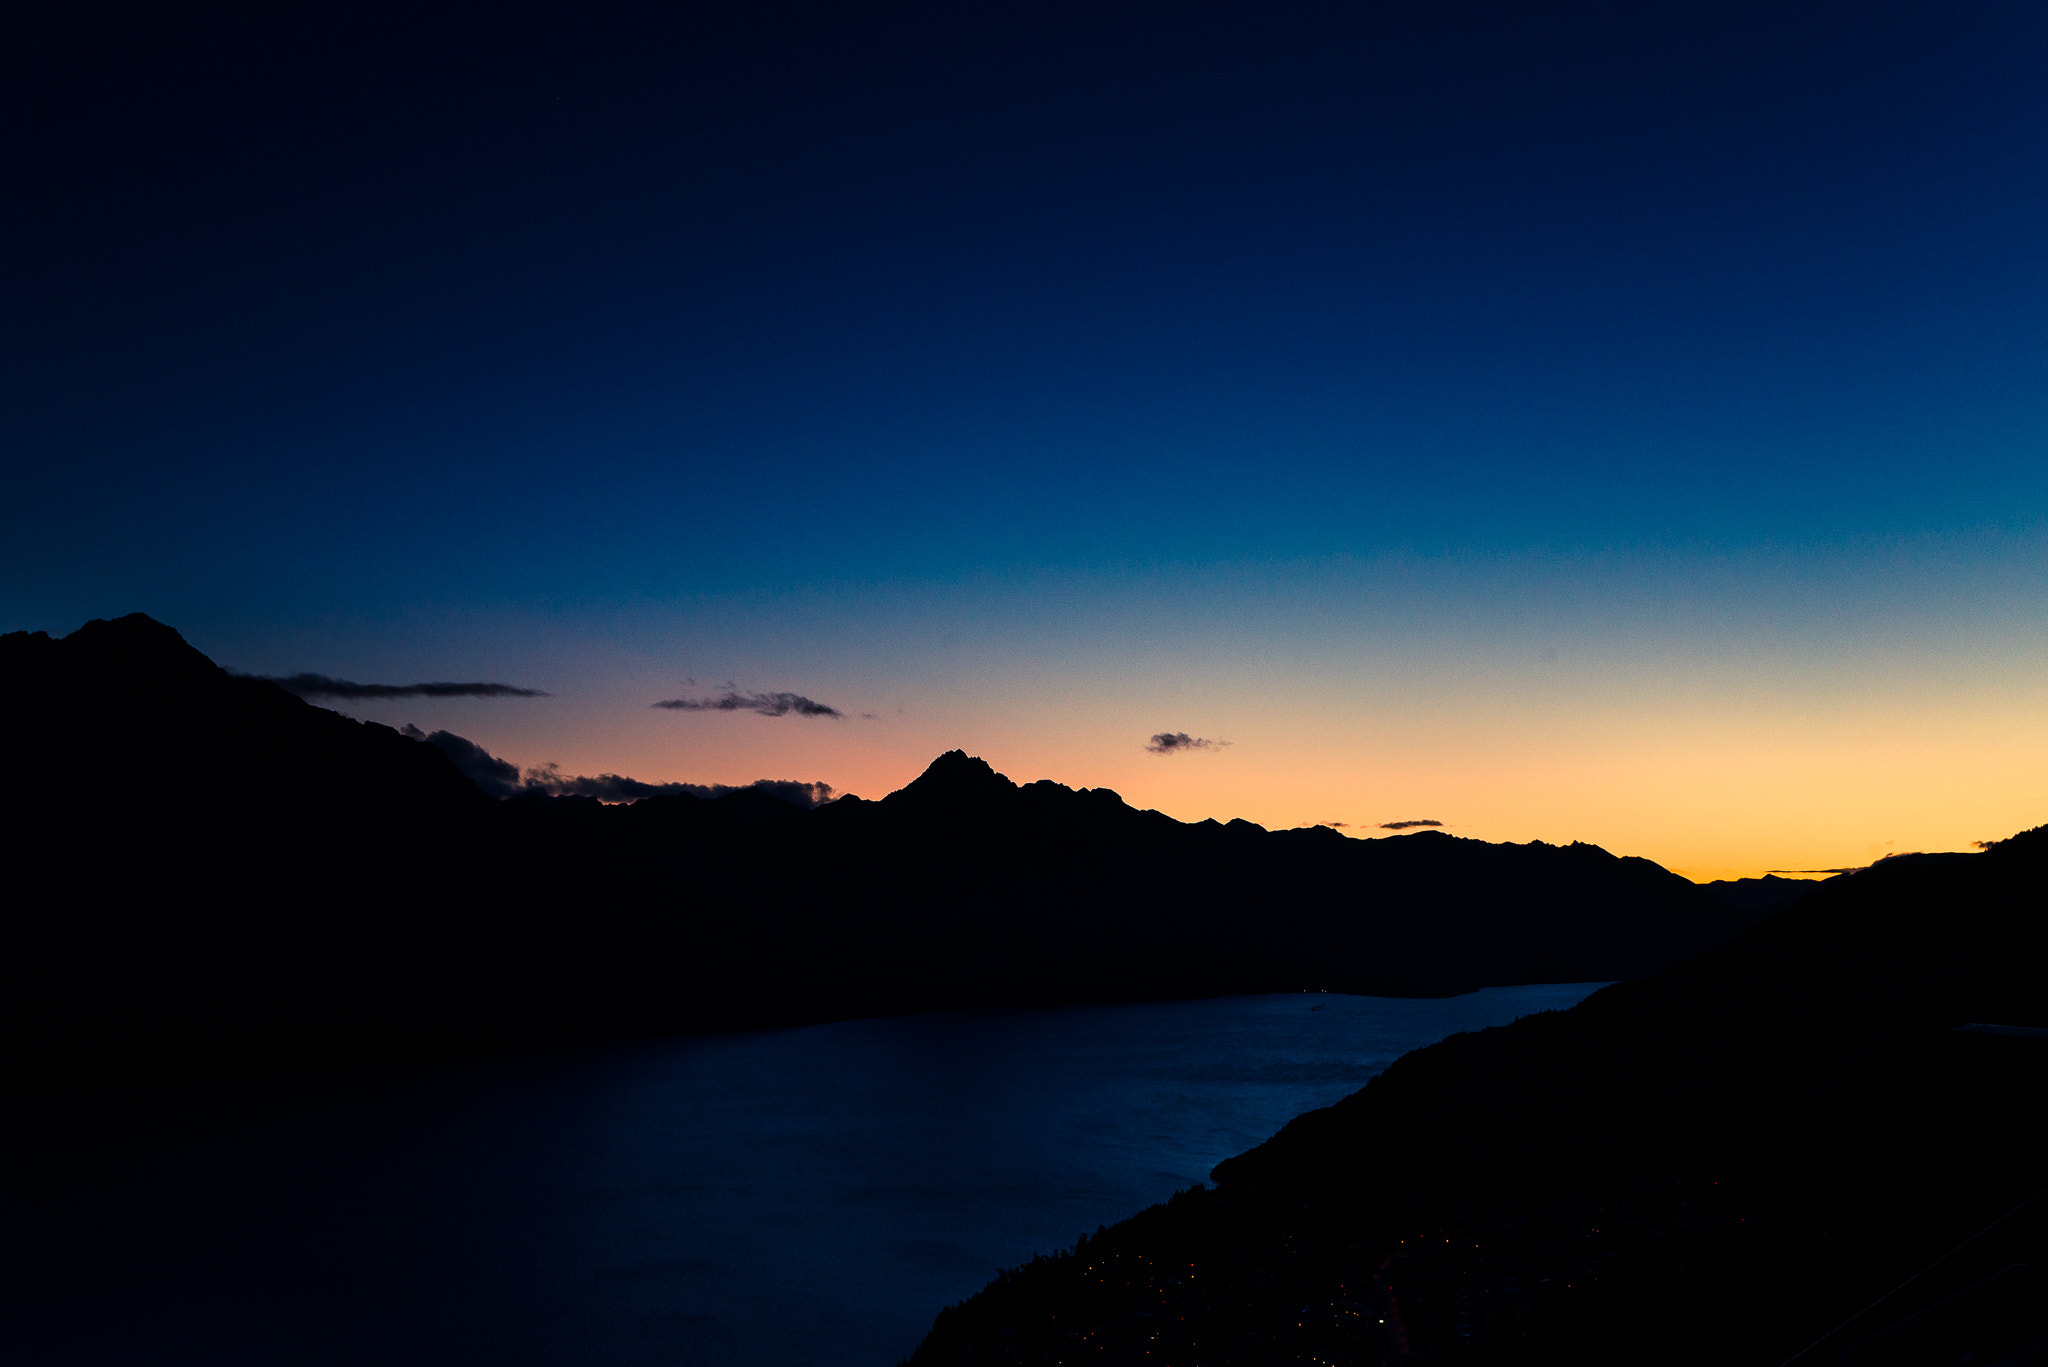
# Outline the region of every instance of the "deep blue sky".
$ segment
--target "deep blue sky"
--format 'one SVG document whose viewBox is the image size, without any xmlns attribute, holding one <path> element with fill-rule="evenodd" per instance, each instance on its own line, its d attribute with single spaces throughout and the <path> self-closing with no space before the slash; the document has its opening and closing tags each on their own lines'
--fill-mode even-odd
<svg viewBox="0 0 2048 1367">
<path fill-rule="evenodd" d="M 0 219 L 1 625 L 68 630 L 85 617 L 144 608 L 255 668 L 397 670 L 354 634 L 321 656 L 304 623 L 615 611 L 620 605 L 1037 575 L 1409 556 L 1455 565 L 1497 557 L 1855 555 L 1916 538 L 2033 538 L 2048 504 L 2048 12 L 2033 4 L 745 5 L 543 15 L 330 9 L 140 17 L 74 5 L 19 7 L 0 38 L 7 212 Z"/>
<path fill-rule="evenodd" d="M 1123 6 L 703 6 L 692 19 L 238 19 L 16 28 L 9 65 L 5 440 L 10 456 L 9 580 L 129 589 L 133 568 L 225 595 L 575 595 L 1040 563 L 1117 563 L 1407 548 L 1801 540 L 2039 518 L 2048 338 L 2048 16 L 2034 6 L 1705 5 Z"/>
</svg>

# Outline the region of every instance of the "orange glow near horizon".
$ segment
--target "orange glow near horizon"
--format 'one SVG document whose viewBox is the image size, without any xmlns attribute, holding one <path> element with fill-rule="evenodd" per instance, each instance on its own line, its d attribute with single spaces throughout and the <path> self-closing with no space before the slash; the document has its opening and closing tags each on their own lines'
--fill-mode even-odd
<svg viewBox="0 0 2048 1367">
<path fill-rule="evenodd" d="M 468 624 L 494 650 L 448 660 L 445 629 L 420 635 L 435 650 L 382 673 L 515 679 L 550 696 L 521 701 L 417 700 L 348 709 L 371 720 L 452 730 L 521 765 L 706 784 L 801 779 L 875 799 L 910 783 L 939 753 L 961 748 L 1017 781 L 1113 788 L 1129 803 L 1188 821 L 1241 817 L 1275 829 L 1341 821 L 1348 836 L 1379 836 L 1381 822 L 1432 818 L 1452 834 L 1498 842 L 1587 842 L 1703 880 L 1864 866 L 1890 853 L 1968 850 L 2048 820 L 2048 641 L 2028 606 L 2048 593 L 2048 538 L 1983 549 L 1795 559 L 1436 562 L 1388 561 L 1190 571 L 1178 577 L 1054 576 L 936 589 L 852 589 L 627 612 L 597 628 L 541 619 Z M 804 693 L 840 708 L 841 719 L 659 711 L 690 676 Z M 1167 754 L 1146 751 L 1153 733 L 1183 731 L 1229 744 Z M 375 678 L 378 668 L 341 657 L 329 671 Z"/>
<path fill-rule="evenodd" d="M 1958 709 L 1911 729 L 1877 716 L 1843 716 L 1831 723 L 1703 722 L 1688 732 L 1656 714 L 1584 724 L 1553 735 L 1504 715 L 1459 737 L 1362 725 L 1340 736 L 1321 726 L 1212 726 L 1234 740 L 1227 748 L 1162 756 L 1145 751 L 1143 725 L 1001 727 L 985 717 L 825 721 L 716 717 L 630 719 L 622 734 L 503 735 L 470 722 L 465 734 L 524 764 L 551 758 L 569 773 L 621 772 L 650 780 L 745 783 L 757 778 L 824 780 L 837 791 L 876 799 L 909 783 L 938 753 L 963 748 L 1021 784 L 1047 777 L 1071 787 L 1111 787 L 1129 803 L 1188 821 L 1242 817 L 1273 829 L 1337 822 L 1354 838 L 1395 838 L 1381 822 L 1436 819 L 1447 834 L 1493 841 L 1597 844 L 1616 854 L 1646 857 L 1695 881 L 1864 866 L 1892 853 L 1970 849 L 2048 820 L 2041 779 L 2048 735 L 2025 716 Z"/>
</svg>

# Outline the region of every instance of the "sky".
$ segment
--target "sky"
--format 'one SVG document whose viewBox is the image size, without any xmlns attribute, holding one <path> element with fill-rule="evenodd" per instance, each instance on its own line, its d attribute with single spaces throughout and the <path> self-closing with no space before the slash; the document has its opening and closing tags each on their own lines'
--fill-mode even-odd
<svg viewBox="0 0 2048 1367">
<path fill-rule="evenodd" d="M 87 619 L 147 611 L 231 669 L 381 682 L 496 680 L 546 696 L 324 700 L 362 718 L 453 731 L 520 765 L 708 784 L 794 778 L 876 798 L 957 746 L 1017 779 L 1112 787 L 1138 807 L 1279 826 L 1428 819 L 1477 839 L 1589 841 L 1702 878 L 1855 866 L 1903 850 L 1965 849 L 2048 820 L 2048 16 L 2035 5 L 1729 4 L 718 4 L 543 10 L 269 6 L 191 14 L 25 3 L 1 20 L 0 628 L 70 632 Z M 798 693 L 841 715 L 652 707 L 737 694 Z"/>
</svg>

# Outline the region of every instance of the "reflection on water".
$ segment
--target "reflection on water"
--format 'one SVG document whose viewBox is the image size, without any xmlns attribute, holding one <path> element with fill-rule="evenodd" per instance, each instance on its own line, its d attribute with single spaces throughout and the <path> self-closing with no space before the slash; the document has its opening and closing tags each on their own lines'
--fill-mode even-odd
<svg viewBox="0 0 2048 1367">
<path fill-rule="evenodd" d="M 1418 1001 L 1298 994 L 1135 1006 L 925 1016 L 301 1078 L 235 1082 L 10 1108 L 4 1139 L 6 1221 L 0 1227 L 0 1358 L 27 1363 L 894 1364 L 915 1345 L 940 1307 L 973 1292 L 995 1272 L 1166 1197 L 1300 1113 L 1352 1092 L 1399 1054 L 1449 1034 L 1576 1002 L 1596 985 L 1545 985 Z"/>
</svg>

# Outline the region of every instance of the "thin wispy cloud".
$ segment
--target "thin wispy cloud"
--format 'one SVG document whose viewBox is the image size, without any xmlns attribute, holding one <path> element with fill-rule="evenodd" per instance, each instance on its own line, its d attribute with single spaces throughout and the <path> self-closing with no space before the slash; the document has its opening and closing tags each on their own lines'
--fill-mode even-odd
<svg viewBox="0 0 2048 1367">
<path fill-rule="evenodd" d="M 1380 823 L 1378 828 L 1385 830 L 1404 830 L 1414 828 L 1434 828 L 1441 827 L 1446 823 L 1433 819 L 1411 819 Z"/>
<path fill-rule="evenodd" d="M 1185 732 L 1158 733 L 1150 737 L 1144 749 L 1155 754 L 1172 754 L 1190 751 L 1217 749 L 1229 745 L 1229 741 L 1192 736 Z"/>
<path fill-rule="evenodd" d="M 700 699 L 678 698 L 655 702 L 653 707 L 665 710 L 699 712 L 748 712 L 763 716 L 778 717 L 788 715 L 842 719 L 844 715 L 838 709 L 800 694 L 788 692 L 750 693 L 733 690 L 720 696 Z"/>
<path fill-rule="evenodd" d="M 446 698 L 542 697 L 550 695 L 541 690 L 521 688 L 507 684 L 491 682 L 423 682 L 404 685 L 363 683 L 311 673 L 302 673 L 289 676 L 251 676 L 273 683 L 302 698 L 333 698 L 353 700 L 422 697 Z"/>
</svg>

